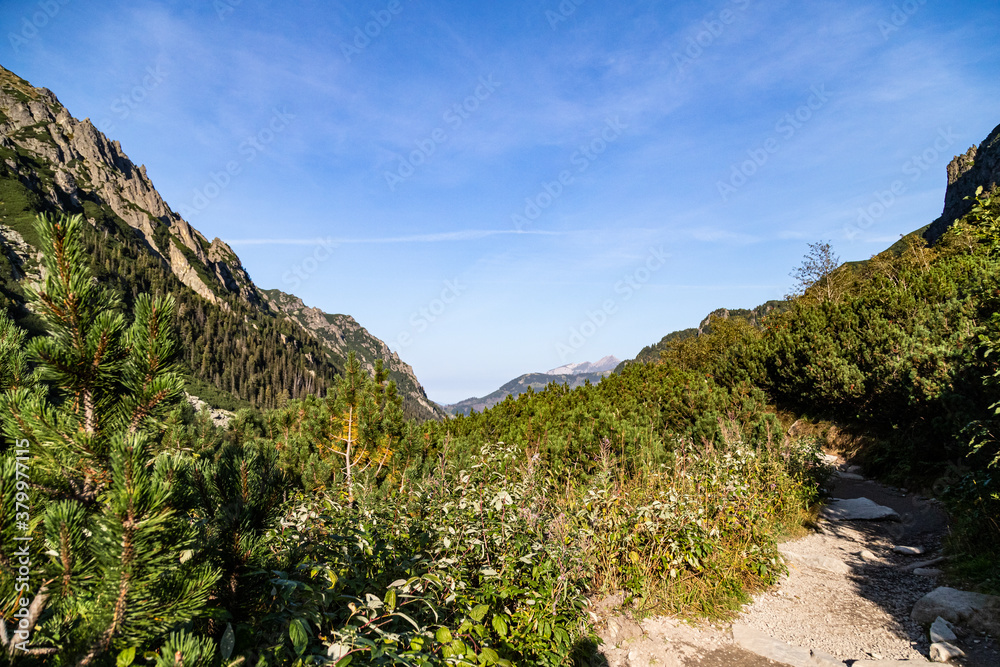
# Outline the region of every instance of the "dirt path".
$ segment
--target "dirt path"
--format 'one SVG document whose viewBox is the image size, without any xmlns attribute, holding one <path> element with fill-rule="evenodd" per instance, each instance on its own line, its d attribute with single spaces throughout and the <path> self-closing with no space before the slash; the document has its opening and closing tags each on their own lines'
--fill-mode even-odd
<svg viewBox="0 0 1000 667">
<path fill-rule="evenodd" d="M 927 663 L 930 644 L 925 630 L 909 618 L 915 601 L 938 586 L 933 560 L 939 556 L 948 518 L 936 501 L 866 480 L 839 460 L 830 460 L 837 470 L 831 488 L 833 498 L 866 498 L 899 514 L 894 520 L 858 521 L 821 521 L 819 530 L 803 538 L 780 545 L 790 571 L 775 589 L 758 595 L 733 624 L 691 626 L 669 618 L 651 618 L 639 625 L 624 619 L 614 619 L 600 632 L 604 643 L 595 664 L 611 667 L 688 667 L 766 667 L 774 665 L 814 665 L 818 667 L 844 667 L 858 661 L 909 661 L 909 665 Z M 950 663 L 966 667 L 1000 667 L 1000 643 L 995 639 L 959 631 L 959 642 L 967 656 Z M 918 554 L 901 554 L 895 547 L 912 547 Z M 776 662 L 760 655 L 782 658 Z"/>
</svg>

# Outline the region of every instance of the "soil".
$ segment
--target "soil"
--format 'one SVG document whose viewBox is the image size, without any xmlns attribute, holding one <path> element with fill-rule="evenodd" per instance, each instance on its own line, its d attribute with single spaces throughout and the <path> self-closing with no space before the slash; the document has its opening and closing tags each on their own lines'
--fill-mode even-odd
<svg viewBox="0 0 1000 667">
<path fill-rule="evenodd" d="M 949 519 L 938 502 L 907 491 L 889 487 L 847 472 L 848 466 L 841 460 L 831 461 L 838 473 L 832 478 L 829 489 L 833 498 L 866 498 L 897 511 L 900 521 L 820 521 L 818 529 L 803 538 L 781 544 L 782 550 L 796 554 L 787 558 L 789 573 L 773 589 L 757 595 L 734 622 L 751 627 L 790 646 L 821 651 L 849 665 L 860 660 L 906 660 L 918 665 L 929 660 L 929 642 L 926 630 L 909 619 L 915 601 L 941 584 L 939 576 L 922 576 L 913 572 L 914 565 L 939 557 Z M 686 623 L 666 616 L 647 619 L 638 624 L 605 609 L 599 633 L 604 642 L 590 660 L 593 666 L 632 667 L 655 665 L 666 667 L 765 667 L 783 665 L 741 648 L 733 639 L 732 624 Z M 1000 667 L 1000 641 L 956 628 L 958 646 L 967 654 L 952 663 L 961 667 Z M 921 547 L 923 554 L 905 555 L 893 551 L 896 546 Z M 803 560 L 833 563 L 835 572 L 804 564 Z"/>
</svg>

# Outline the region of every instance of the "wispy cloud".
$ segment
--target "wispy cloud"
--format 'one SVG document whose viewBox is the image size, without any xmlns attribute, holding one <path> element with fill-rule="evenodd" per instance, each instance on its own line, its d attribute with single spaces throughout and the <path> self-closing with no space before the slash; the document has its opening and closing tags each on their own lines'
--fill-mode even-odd
<svg viewBox="0 0 1000 667">
<path fill-rule="evenodd" d="M 362 238 L 325 238 L 321 239 L 311 238 L 245 239 L 232 239 L 225 242 L 230 245 L 314 245 L 319 242 L 330 244 L 376 244 L 453 242 L 472 241 L 499 235 L 528 235 L 559 236 L 564 232 L 536 230 L 459 230 L 451 232 L 390 237 Z"/>
</svg>

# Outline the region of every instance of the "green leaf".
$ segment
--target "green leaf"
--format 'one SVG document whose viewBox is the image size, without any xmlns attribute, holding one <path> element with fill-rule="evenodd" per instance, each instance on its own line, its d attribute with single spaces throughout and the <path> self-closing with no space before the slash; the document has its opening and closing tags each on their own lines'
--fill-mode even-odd
<svg viewBox="0 0 1000 667">
<path fill-rule="evenodd" d="M 492 649 L 487 647 L 482 649 L 479 658 L 481 664 L 491 665 L 499 663 L 499 655 Z"/>
<path fill-rule="evenodd" d="M 353 655 L 347 655 L 340 660 L 336 663 L 335 667 L 346 667 L 351 664 L 353 659 Z"/>
<path fill-rule="evenodd" d="M 470 613 L 470 617 L 478 623 L 482 621 L 489 609 L 488 605 L 477 605 Z"/>
<path fill-rule="evenodd" d="M 224 660 L 228 660 L 232 653 L 235 642 L 235 635 L 231 623 L 227 623 L 226 629 L 220 641 L 220 652 Z"/>
<path fill-rule="evenodd" d="M 507 624 L 504 618 L 500 616 L 494 616 L 492 619 L 492 625 L 495 631 L 502 637 L 506 637 L 508 630 Z"/>
<path fill-rule="evenodd" d="M 134 646 L 121 651 L 118 655 L 116 661 L 118 667 L 127 667 L 132 664 L 135 658 L 136 650 Z"/>
<path fill-rule="evenodd" d="M 309 635 L 307 623 L 302 619 L 297 618 L 292 620 L 289 626 L 289 636 L 292 642 L 297 655 L 301 656 L 307 648 Z"/>
<path fill-rule="evenodd" d="M 389 589 L 385 596 L 384 603 L 386 607 L 390 610 L 394 610 L 396 606 L 397 597 L 395 589 Z"/>
<path fill-rule="evenodd" d="M 450 643 L 452 641 L 452 637 L 450 632 L 448 628 L 444 627 L 440 627 L 436 632 L 435 637 L 438 642 L 444 644 Z"/>
</svg>

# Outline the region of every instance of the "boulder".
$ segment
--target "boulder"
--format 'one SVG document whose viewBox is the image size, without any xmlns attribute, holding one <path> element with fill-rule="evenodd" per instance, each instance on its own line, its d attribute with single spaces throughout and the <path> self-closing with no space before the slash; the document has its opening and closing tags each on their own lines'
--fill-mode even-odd
<svg viewBox="0 0 1000 667">
<path fill-rule="evenodd" d="M 854 499 L 833 499 L 821 512 L 821 517 L 831 521 L 862 520 L 900 520 L 899 514 L 891 508 L 879 505 L 867 498 L 862 497 Z"/>
<path fill-rule="evenodd" d="M 947 642 L 940 642 L 930 645 L 930 657 L 935 662 L 946 663 L 950 662 L 954 659 L 965 655 L 963 651 L 956 646 Z"/>
<path fill-rule="evenodd" d="M 954 625 L 960 625 L 978 632 L 984 632 L 995 637 L 1000 637 L 1000 597 L 954 589 L 947 587 L 939 587 L 926 595 L 916 603 L 911 613 L 912 620 L 924 626 L 931 626 L 939 616 Z"/>
</svg>

